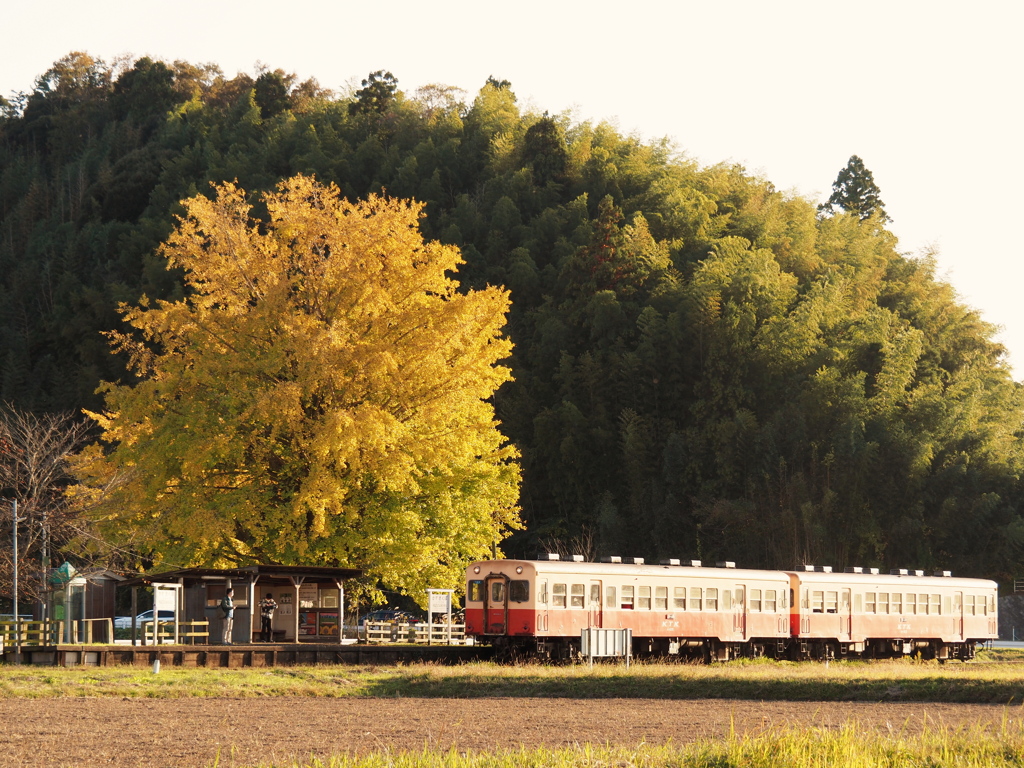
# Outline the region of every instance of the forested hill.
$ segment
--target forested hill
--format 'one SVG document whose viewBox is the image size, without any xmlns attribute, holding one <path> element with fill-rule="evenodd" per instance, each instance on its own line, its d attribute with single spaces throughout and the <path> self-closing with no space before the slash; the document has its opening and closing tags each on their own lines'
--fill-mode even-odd
<svg viewBox="0 0 1024 768">
<path fill-rule="evenodd" d="M 734 560 L 743 566 L 789 567 L 797 563 L 955 569 L 965 575 L 1012 576 L 1022 555 L 1022 389 L 1011 379 L 991 327 L 936 277 L 932 259 L 902 255 L 882 216 L 818 212 L 810 201 L 786 195 L 736 165 L 700 167 L 664 143 L 647 143 L 613 129 L 522 110 L 510 83 L 490 79 L 475 95 L 436 85 L 406 95 L 388 73 L 375 73 L 350 97 L 341 98 L 277 70 L 227 79 L 215 67 L 141 60 L 119 73 L 83 54 L 71 54 L 41 76 L 30 95 L 5 102 L 0 137 L 0 398 L 26 410 L 98 408 L 97 384 L 124 378 L 124 362 L 111 355 L 102 331 L 121 327 L 117 303 L 181 295 L 180 276 L 166 271 L 154 248 L 169 234 L 179 201 L 229 179 L 255 194 L 298 172 L 336 183 L 353 200 L 375 192 L 427 201 L 424 234 L 463 249 L 462 286 L 505 285 L 512 291 L 513 383 L 504 385 L 496 404 L 505 432 L 522 450 L 524 531 L 505 545 L 506 552 L 524 555 L 551 541 L 593 553 Z"/>
</svg>

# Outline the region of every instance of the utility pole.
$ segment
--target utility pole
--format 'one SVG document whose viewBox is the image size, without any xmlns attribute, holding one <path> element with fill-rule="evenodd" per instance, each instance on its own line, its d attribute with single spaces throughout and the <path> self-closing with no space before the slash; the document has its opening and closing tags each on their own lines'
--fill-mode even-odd
<svg viewBox="0 0 1024 768">
<path fill-rule="evenodd" d="M 21 636 L 18 591 L 18 526 L 19 520 L 17 510 L 17 498 L 12 500 L 12 515 L 13 565 L 13 601 L 15 644 L 15 664 L 19 666 L 21 657 Z"/>
</svg>

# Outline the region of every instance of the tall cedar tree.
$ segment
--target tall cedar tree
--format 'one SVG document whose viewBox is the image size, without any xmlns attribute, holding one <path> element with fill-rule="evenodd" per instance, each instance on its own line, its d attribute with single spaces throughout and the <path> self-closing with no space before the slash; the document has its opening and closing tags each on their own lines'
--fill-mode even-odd
<svg viewBox="0 0 1024 768">
<path fill-rule="evenodd" d="M 827 203 L 820 205 L 819 210 L 830 213 L 835 213 L 837 208 L 844 212 L 857 215 L 862 221 L 876 214 L 882 223 L 892 221 L 886 212 L 880 196 L 880 190 L 873 178 L 873 174 L 865 166 L 861 158 L 854 154 L 849 160 L 847 166 L 840 171 L 833 185 L 833 191 Z"/>
<path fill-rule="evenodd" d="M 376 197 L 352 205 L 335 188 L 298 175 L 264 196 L 267 220 L 255 221 L 244 191 L 228 183 L 217 187 L 215 200 L 200 196 L 184 201 L 185 214 L 161 250 L 169 267 L 183 269 L 191 292 L 188 299 L 121 308 L 126 320 L 144 339 L 111 333 L 115 347 L 129 352 L 140 382 L 133 386 L 106 385 L 107 412 L 95 415 L 111 451 L 92 446 L 79 467 L 95 487 L 122 478 L 98 504 L 105 534 L 153 551 L 155 560 L 179 564 L 278 563 L 359 566 L 385 586 L 423 595 L 426 586 L 456 587 L 466 561 L 483 555 L 517 523 L 518 456 L 499 431 L 489 399 L 511 372 L 498 362 L 511 354 L 511 343 L 501 334 L 510 298 L 496 287 L 462 293 L 451 276 L 461 261 L 457 248 L 423 240 L 417 227 L 422 205 Z"/>
</svg>

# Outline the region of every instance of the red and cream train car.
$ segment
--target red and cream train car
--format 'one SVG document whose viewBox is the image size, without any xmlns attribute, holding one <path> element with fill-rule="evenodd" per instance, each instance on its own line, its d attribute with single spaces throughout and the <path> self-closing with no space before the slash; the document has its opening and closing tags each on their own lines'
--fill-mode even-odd
<svg viewBox="0 0 1024 768">
<path fill-rule="evenodd" d="M 826 569 L 796 571 L 790 574 L 794 596 L 790 631 L 794 641 L 790 656 L 797 658 L 827 658 L 852 654 L 876 657 L 897 657 L 916 653 L 928 659 L 973 658 L 976 644 L 997 638 L 997 584 L 992 581 L 951 577 L 947 571 L 930 577 L 919 571 L 900 571 L 886 575 L 860 569 L 845 573 L 832 573 Z"/>
<path fill-rule="evenodd" d="M 784 652 L 789 640 L 789 577 L 781 572 L 683 566 L 675 561 L 662 565 L 610 562 L 594 563 L 551 560 L 497 560 L 472 563 L 467 570 L 466 632 L 483 640 L 524 653 L 556 658 L 570 657 L 578 647 L 582 628 L 632 628 L 635 651 L 659 654 L 684 654 L 724 660 L 741 653 L 777 655 Z"/>
<path fill-rule="evenodd" d="M 560 561 L 552 557 L 541 560 L 494 560 L 472 563 L 467 570 L 466 633 L 509 652 L 551 658 L 570 658 L 578 651 L 581 630 L 594 627 L 632 629 L 635 653 L 687 655 L 708 660 L 761 655 L 792 658 L 829 658 L 855 655 L 891 657 L 914 653 L 931 658 L 972 658 L 976 643 L 996 638 L 996 584 L 991 581 L 924 576 L 920 574 L 832 573 L 822 569 L 788 572 L 701 567 L 699 561 L 654 565 L 609 558 L 610 562 Z"/>
</svg>

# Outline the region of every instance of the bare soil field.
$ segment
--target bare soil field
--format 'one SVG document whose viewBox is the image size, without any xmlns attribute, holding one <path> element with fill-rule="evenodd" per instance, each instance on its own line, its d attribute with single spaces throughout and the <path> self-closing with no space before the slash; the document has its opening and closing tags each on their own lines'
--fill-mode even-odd
<svg viewBox="0 0 1024 768">
<path fill-rule="evenodd" d="M 218 762 L 219 768 L 322 757 L 332 754 L 431 749 L 485 751 L 592 743 L 614 745 L 681 743 L 726 736 L 732 727 L 740 734 L 755 734 L 774 727 L 837 727 L 849 721 L 888 732 L 916 733 L 922 730 L 1021 718 L 1021 708 L 996 705 L 913 703 L 764 702 L 744 700 L 708 700 L 480 698 L 466 699 L 358 698 L 285 698 L 163 699 L 0 699 L 0 766 L 38 766 L 42 768 L 80 766 L 186 766 L 199 768 Z"/>
</svg>

